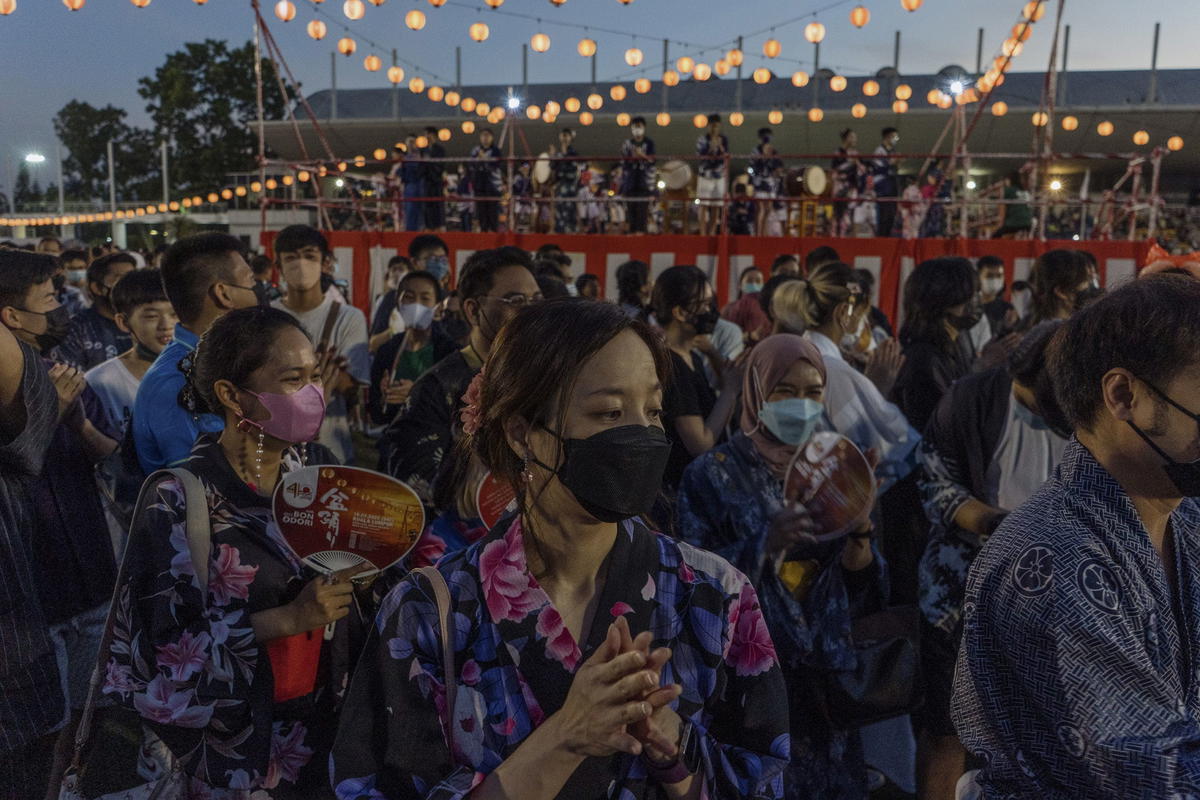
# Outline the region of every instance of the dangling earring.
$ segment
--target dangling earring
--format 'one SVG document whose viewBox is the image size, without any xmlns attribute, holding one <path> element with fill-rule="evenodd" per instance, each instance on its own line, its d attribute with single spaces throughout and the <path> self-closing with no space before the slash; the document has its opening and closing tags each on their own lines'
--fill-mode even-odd
<svg viewBox="0 0 1200 800">
<path fill-rule="evenodd" d="M 521 475 L 521 479 L 526 483 L 532 483 L 534 477 L 529 467 L 530 460 L 528 456 L 523 459 L 523 463 Z"/>
<path fill-rule="evenodd" d="M 256 482 L 245 481 L 252 488 L 257 492 L 262 482 L 261 469 L 265 438 L 265 434 L 260 427 L 256 426 L 249 419 L 241 418 L 237 426 L 238 430 L 244 433 L 249 433 L 252 428 L 258 427 L 258 441 L 255 456 L 254 474 Z M 239 464 L 243 478 L 247 477 L 250 473 L 246 463 L 246 449 L 244 443 Z"/>
<path fill-rule="evenodd" d="M 262 478 L 261 471 L 265 437 L 265 433 L 260 429 L 258 437 L 255 460 L 255 468 L 256 490 L 262 486 Z"/>
</svg>

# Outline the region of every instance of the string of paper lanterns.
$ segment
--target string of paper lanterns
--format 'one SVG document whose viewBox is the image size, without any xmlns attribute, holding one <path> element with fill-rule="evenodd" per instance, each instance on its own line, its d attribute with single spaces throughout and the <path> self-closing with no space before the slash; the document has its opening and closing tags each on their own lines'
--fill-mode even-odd
<svg viewBox="0 0 1200 800">
<path fill-rule="evenodd" d="M 935 89 L 927 95 L 928 102 L 942 108 L 978 101 L 980 91 L 985 93 L 1002 84 L 1013 59 L 1020 55 L 1032 34 L 1032 24 L 1045 17 L 1047 0 L 1029 0 L 1022 9 L 1021 18 L 1001 45 L 999 56 L 975 85 L 954 96 Z M 690 74 L 694 80 L 707 81 L 714 73 L 722 77 L 745 62 L 742 51 L 734 47 L 711 65 L 685 55 L 677 60 L 675 70 L 666 70 L 661 79 L 666 86 L 678 85 L 681 74 Z M 434 85 L 428 89 L 431 100 L 453 106 L 472 100 Z M 342 12 L 351 22 L 363 19 L 367 11 L 365 0 L 343 0 Z M 274 15 L 283 22 L 290 22 L 298 15 L 294 0 L 278 0 L 273 7 Z M 813 45 L 824 41 L 827 32 L 825 25 L 815 20 L 804 25 L 804 38 Z M 893 112 L 906 113 L 913 90 L 903 83 L 896 89 Z M 871 21 L 871 11 L 860 3 L 848 13 L 852 26 L 861 29 Z M 414 8 L 405 14 L 405 26 L 414 31 L 423 30 L 428 22 L 424 12 Z M 767 59 L 778 59 L 784 50 L 780 41 L 772 36 L 763 42 L 762 53 Z M 322 40 L 329 34 L 326 22 L 316 19 L 307 23 L 306 32 L 313 40 Z M 480 20 L 468 27 L 468 36 L 477 43 L 490 38 L 490 27 Z M 644 52 L 634 45 L 623 52 L 626 65 L 636 68 L 644 63 Z M 577 52 L 584 57 L 594 57 L 599 49 L 596 40 L 586 36 L 577 44 Z M 530 40 L 530 48 L 539 54 L 549 51 L 550 37 L 545 33 L 535 33 Z M 337 50 L 348 57 L 358 48 L 356 40 L 349 36 L 338 39 Z M 758 84 L 767 84 L 776 77 L 770 69 L 761 66 L 753 71 L 752 78 Z M 368 54 L 363 61 L 365 71 L 378 72 L 384 67 L 380 55 Z M 393 66 L 386 70 L 387 79 L 394 84 L 402 83 L 406 75 L 402 67 Z M 849 83 L 844 76 L 833 75 L 828 82 L 831 92 L 843 92 Z M 864 96 L 873 97 L 879 93 L 878 82 L 870 78 L 861 85 Z M 792 74 L 792 85 L 800 88 L 811 82 L 809 74 L 801 70 Z M 633 83 L 634 90 L 642 95 L 652 90 L 652 82 L 643 76 Z M 14 14 L 17 4 L 16 0 L 0 0 L 0 16 Z M 1080 120 L 1068 115 L 1060 121 L 1063 131 L 1077 131 Z M 1108 120 L 1096 125 L 1097 134 L 1104 137 L 1114 134 L 1115 126 Z M 923 0 L 898 0 L 905 11 L 914 12 L 923 6 Z M 989 107 L 994 117 L 1007 115 L 1008 105 L 998 100 Z M 84 9 L 87 0 L 61 0 L 70 12 Z M 618 103 L 627 96 L 624 86 L 613 86 L 609 95 Z M 1151 134 L 1141 129 L 1133 135 L 1133 141 L 1140 146 L 1149 142 Z M 415 92 L 425 92 L 425 80 L 415 76 L 408 87 Z M 1048 124 L 1048 114 L 1039 111 L 1030 118 L 1037 127 Z M 599 110 L 604 100 L 595 93 L 586 100 L 590 109 Z M 857 103 L 851 106 L 851 115 L 859 119 L 866 114 L 865 104 Z M 1181 149 L 1184 141 L 1178 135 L 1167 139 L 1167 149 Z M 483 0 L 493 10 L 500 8 L 506 0 Z M 137 8 L 147 8 L 152 0 L 129 0 Z M 824 117 L 821 109 L 809 109 L 809 120 Z M 550 120 L 558 115 L 540 110 L 531 113 Z M 434 9 L 444 6 L 447 0 L 427 0 Z M 366 0 L 373 6 L 382 6 L 386 0 Z M 567 0 L 549 0 L 554 6 L 562 6 Z M 617 0 L 627 6 L 633 0 Z M 193 0 L 203 6 L 208 0 Z"/>
</svg>

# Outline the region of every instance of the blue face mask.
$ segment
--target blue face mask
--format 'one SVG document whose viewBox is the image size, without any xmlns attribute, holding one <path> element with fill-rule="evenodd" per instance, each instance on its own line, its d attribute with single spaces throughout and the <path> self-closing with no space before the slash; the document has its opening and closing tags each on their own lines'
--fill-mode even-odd
<svg viewBox="0 0 1200 800">
<path fill-rule="evenodd" d="M 449 262 L 447 256 L 432 256 L 426 259 L 426 270 L 431 274 L 439 281 L 443 280 L 449 273 Z"/>
<path fill-rule="evenodd" d="M 807 442 L 814 432 L 824 412 L 823 404 L 808 398 L 790 398 L 783 400 L 765 403 L 759 413 L 759 419 L 763 426 L 778 440 L 787 445 L 798 446 Z"/>
</svg>

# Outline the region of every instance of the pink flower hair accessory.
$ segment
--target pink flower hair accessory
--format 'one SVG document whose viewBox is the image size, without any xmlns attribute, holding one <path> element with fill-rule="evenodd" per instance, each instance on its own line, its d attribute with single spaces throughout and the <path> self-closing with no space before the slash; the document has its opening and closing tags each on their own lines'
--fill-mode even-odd
<svg viewBox="0 0 1200 800">
<path fill-rule="evenodd" d="M 481 369 L 473 378 L 462 398 L 464 406 L 460 412 L 460 419 L 464 432 L 468 435 L 472 436 L 476 434 L 482 423 L 481 397 L 485 378 L 485 369 Z"/>
</svg>

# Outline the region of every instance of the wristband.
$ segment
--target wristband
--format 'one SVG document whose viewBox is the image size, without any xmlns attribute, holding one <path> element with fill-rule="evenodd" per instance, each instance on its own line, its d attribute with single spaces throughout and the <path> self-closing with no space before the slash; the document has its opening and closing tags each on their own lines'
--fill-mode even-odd
<svg viewBox="0 0 1200 800">
<path fill-rule="evenodd" d="M 676 755 L 671 761 L 661 764 L 655 763 L 643 754 L 642 758 L 647 770 L 648 777 L 661 785 L 672 785 L 685 780 L 699 771 L 700 761 L 699 738 L 691 721 L 685 720 L 682 727 Z"/>
</svg>

